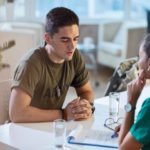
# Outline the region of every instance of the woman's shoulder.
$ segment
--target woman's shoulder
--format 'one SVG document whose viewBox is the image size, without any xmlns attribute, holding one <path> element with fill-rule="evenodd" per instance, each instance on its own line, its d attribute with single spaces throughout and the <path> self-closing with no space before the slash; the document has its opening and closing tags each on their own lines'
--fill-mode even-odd
<svg viewBox="0 0 150 150">
<path fill-rule="evenodd" d="M 149 97 L 147 98 L 146 98 L 142 104 L 140 112 L 143 113 L 148 112 L 146 113 L 150 113 L 150 97 Z"/>
<path fill-rule="evenodd" d="M 150 104 L 150 97 L 147 97 L 144 101 L 144 103 L 146 103 Z"/>
</svg>

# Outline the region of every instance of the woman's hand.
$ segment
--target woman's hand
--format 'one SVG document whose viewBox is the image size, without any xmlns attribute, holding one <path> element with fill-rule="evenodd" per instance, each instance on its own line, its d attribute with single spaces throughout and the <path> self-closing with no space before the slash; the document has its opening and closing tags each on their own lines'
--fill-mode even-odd
<svg viewBox="0 0 150 150">
<path fill-rule="evenodd" d="M 139 74 L 139 76 L 134 80 L 127 85 L 128 102 L 132 104 L 134 106 L 135 106 L 140 95 L 146 82 L 145 74 L 146 76 L 146 74 L 144 70 L 142 70 Z"/>
</svg>

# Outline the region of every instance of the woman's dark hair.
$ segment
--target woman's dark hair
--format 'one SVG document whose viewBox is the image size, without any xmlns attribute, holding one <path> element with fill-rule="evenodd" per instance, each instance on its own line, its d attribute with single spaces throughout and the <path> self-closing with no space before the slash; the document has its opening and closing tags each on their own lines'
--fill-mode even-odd
<svg viewBox="0 0 150 150">
<path fill-rule="evenodd" d="M 143 46 L 142 44 L 144 50 L 146 53 L 149 59 L 150 57 L 150 34 L 147 34 L 144 38 L 143 43 L 142 41 Z"/>
<path fill-rule="evenodd" d="M 45 31 L 47 32 L 51 35 L 53 35 L 59 31 L 57 30 L 61 27 L 72 25 L 74 24 L 79 25 L 79 20 L 77 15 L 71 10 L 67 8 L 63 7 L 57 7 L 49 11 L 47 15 L 46 14 L 46 18 Z"/>
</svg>

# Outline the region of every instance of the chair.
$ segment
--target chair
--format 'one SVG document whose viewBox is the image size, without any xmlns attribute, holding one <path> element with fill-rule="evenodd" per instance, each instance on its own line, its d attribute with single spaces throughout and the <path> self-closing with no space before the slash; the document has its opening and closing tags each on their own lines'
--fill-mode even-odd
<svg viewBox="0 0 150 150">
<path fill-rule="evenodd" d="M 7 80 L 0 82 L 0 124 L 3 124 L 9 121 L 9 101 L 11 90 L 11 80 Z"/>
<path fill-rule="evenodd" d="M 109 82 L 108 82 L 106 90 L 104 96 L 108 96 L 110 92 L 120 91 L 118 92 L 126 90 L 127 84 L 137 76 L 138 72 L 138 67 L 137 63 L 138 57 L 132 57 L 134 58 L 127 59 L 120 63 L 120 64 L 115 70 Z"/>
<path fill-rule="evenodd" d="M 128 21 L 126 22 L 109 22 L 103 23 L 100 27 L 101 34 L 100 37 L 99 41 L 100 40 L 99 44 L 98 49 L 97 61 L 101 64 L 105 65 L 109 67 L 114 68 L 121 62 L 126 59 L 137 56 L 138 55 L 138 51 L 139 45 L 146 33 L 146 25 L 140 22 L 134 22 Z"/>
<path fill-rule="evenodd" d="M 10 68 L 11 77 L 13 76 L 14 70 L 17 64 L 20 59 L 27 51 L 40 45 L 39 38 L 40 30 L 38 34 L 37 30 L 38 32 L 38 28 L 32 29 L 32 27 L 30 28 L 27 26 L 26 28 L 24 24 L 21 24 L 17 23 L 19 24 L 14 24 L 11 26 L 5 26 L 5 27 L 0 24 L 0 35 L 1 39 L 0 41 L 0 45 L 6 41 L 13 40 L 15 41 L 15 46 L 14 46 L 8 50 L 10 51 L 4 51 L 0 54 L 2 54 L 2 61 L 5 63 L 9 64 Z"/>
<path fill-rule="evenodd" d="M 36 37 L 36 46 L 42 44 L 43 40 L 44 29 L 44 25 L 42 23 L 26 22 L 19 22 L 16 21 L 12 22 L 4 22 L 0 23 L 0 28 L 4 30 L 14 30 L 19 29 L 21 31 L 22 29 L 22 31 L 26 30 L 30 30 L 35 32 L 36 36 L 35 39 Z"/>
</svg>

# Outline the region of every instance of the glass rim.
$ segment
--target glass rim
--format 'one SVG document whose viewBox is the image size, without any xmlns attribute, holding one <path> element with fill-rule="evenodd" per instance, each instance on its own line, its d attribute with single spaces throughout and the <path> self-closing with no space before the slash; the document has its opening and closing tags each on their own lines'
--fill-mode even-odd
<svg viewBox="0 0 150 150">
<path fill-rule="evenodd" d="M 66 120 L 62 119 L 57 119 L 52 122 L 66 122 Z"/>
<path fill-rule="evenodd" d="M 109 95 L 120 95 L 120 92 L 110 92 Z"/>
</svg>

